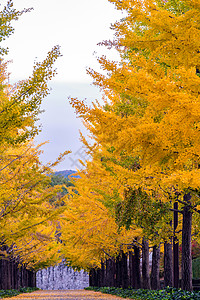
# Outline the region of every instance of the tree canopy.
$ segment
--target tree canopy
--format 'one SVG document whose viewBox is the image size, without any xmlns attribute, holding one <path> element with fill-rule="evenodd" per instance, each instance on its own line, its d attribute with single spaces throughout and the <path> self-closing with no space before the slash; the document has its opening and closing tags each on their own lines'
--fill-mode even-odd
<svg viewBox="0 0 200 300">
<path fill-rule="evenodd" d="M 63 209 L 54 204 L 50 204 L 50 200 L 60 192 L 61 186 L 52 186 L 51 181 L 52 167 L 56 166 L 69 151 L 62 153 L 55 162 L 43 165 L 39 158 L 41 145 L 35 145 L 33 139 L 40 130 L 37 122 L 41 109 L 41 102 L 49 94 L 48 82 L 55 76 L 56 72 L 53 66 L 55 62 L 61 55 L 59 46 L 56 46 L 48 52 L 46 59 L 42 62 L 36 62 L 33 68 L 33 73 L 28 79 L 18 82 L 14 85 L 8 84 L 7 63 L 2 56 L 0 71 L 0 225 L 1 229 L 0 236 L 1 252 L 2 256 L 13 255 L 20 258 L 20 263 L 26 263 L 27 267 L 35 268 L 57 262 L 59 258 L 57 233 L 59 228 L 58 217 Z M 7 4 L 0 13 L 0 39 L 1 41 L 12 34 L 14 30 L 11 24 L 11 20 L 17 20 L 22 14 L 30 11 L 32 9 L 25 9 L 20 12 L 14 9 L 12 1 L 8 1 Z M 6 49 L 0 48 L 0 55 L 8 53 Z"/>
<path fill-rule="evenodd" d="M 199 240 L 199 200 L 198 191 L 200 186 L 199 155 L 199 104 L 199 95 L 200 79 L 199 75 L 200 35 L 199 25 L 200 11 L 200 4 L 199 0 L 189 1 L 154 1 L 150 0 L 138 1 L 133 0 L 129 1 L 109 0 L 118 9 L 126 12 L 126 16 L 112 26 L 115 32 L 115 40 L 101 43 L 109 47 L 115 47 L 120 54 L 120 62 L 111 61 L 104 56 L 98 59 L 104 75 L 88 68 L 88 73 L 92 76 L 95 85 L 101 88 L 104 94 L 103 99 L 104 103 L 94 102 L 89 106 L 83 101 L 76 99 L 71 99 L 71 104 L 75 108 L 77 115 L 83 119 L 93 143 L 89 144 L 84 137 L 82 139 L 91 156 L 91 160 L 95 167 L 94 172 L 95 178 L 99 178 L 99 174 L 96 168 L 97 161 L 108 174 L 110 179 L 108 184 L 104 172 L 98 182 L 99 190 L 91 186 L 89 191 L 101 201 L 104 192 L 104 204 L 109 205 L 111 199 L 116 204 L 120 202 L 124 204 L 128 192 L 132 190 L 132 199 L 135 192 L 140 190 L 146 198 L 142 203 L 140 195 L 134 205 L 136 211 L 132 223 L 136 220 L 140 214 L 145 212 L 144 206 L 149 207 L 157 205 L 143 220 L 148 227 L 155 226 L 156 209 L 161 217 L 158 227 L 165 240 L 173 235 L 169 227 L 172 216 L 169 209 L 173 210 L 172 204 L 178 201 L 180 205 L 180 211 L 183 215 L 182 241 L 184 250 L 189 248 L 187 261 L 191 261 L 191 233 L 185 231 L 191 230 Z M 191 278 L 186 269 L 191 273 L 191 264 L 181 272 Z M 183 277 L 183 287 L 190 290 L 191 286 L 187 285 Z M 89 164 L 86 164 L 86 172 L 90 173 Z M 183 262 L 186 254 L 183 250 Z M 110 195 L 105 197 L 105 190 Z M 191 227 L 193 215 L 193 226 Z M 184 246 L 187 239 L 188 244 Z"/>
</svg>

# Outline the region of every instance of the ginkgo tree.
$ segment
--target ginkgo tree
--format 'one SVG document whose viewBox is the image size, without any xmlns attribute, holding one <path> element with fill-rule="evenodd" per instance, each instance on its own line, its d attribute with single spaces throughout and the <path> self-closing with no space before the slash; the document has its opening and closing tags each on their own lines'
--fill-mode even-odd
<svg viewBox="0 0 200 300">
<path fill-rule="evenodd" d="M 1 229 L 0 234 L 1 254 L 4 256 L 10 254 L 20 258 L 20 263 L 24 263 L 33 268 L 37 268 L 43 264 L 47 264 L 58 259 L 58 240 L 57 233 L 59 226 L 58 219 L 60 214 L 63 209 L 50 204 L 49 200 L 57 194 L 61 187 L 52 187 L 51 182 L 52 167 L 56 166 L 68 152 L 67 151 L 59 156 L 56 162 L 43 165 L 39 158 L 41 145 L 35 146 L 33 140 L 36 134 L 40 131 L 40 127 L 36 123 L 38 116 L 41 111 L 40 107 L 42 101 L 49 93 L 48 81 L 54 77 L 56 72 L 53 66 L 58 57 L 60 57 L 60 46 L 55 46 L 52 50 L 48 52 L 46 59 L 42 62 L 36 62 L 34 66 L 32 75 L 27 79 L 19 82 L 14 85 L 8 84 L 7 63 L 3 59 L 3 55 L 7 53 L 7 49 L 1 48 L 0 83 L 0 187 L 0 221 Z M 10 35 L 14 30 L 11 24 L 11 20 L 17 20 L 23 13 L 31 11 L 27 8 L 20 12 L 14 9 L 12 1 L 8 1 L 7 5 L 3 9 L 0 13 L 0 37 L 1 41 Z"/>
<path fill-rule="evenodd" d="M 138 189 L 134 190 L 128 185 L 127 176 L 131 170 L 138 167 L 137 160 L 130 157 L 126 157 L 124 154 L 118 155 L 113 155 L 113 149 L 108 147 L 106 149 L 102 147 L 100 149 L 96 146 L 90 146 L 84 138 L 83 139 L 88 150 L 88 154 L 90 153 L 92 161 L 87 163 L 85 173 L 80 173 L 81 179 L 77 179 L 75 183 L 75 189 L 79 196 L 74 196 L 81 199 L 81 205 L 84 205 L 87 193 L 90 199 L 90 203 L 99 201 L 101 205 L 103 204 L 114 219 L 116 228 L 130 229 L 128 234 L 132 239 L 132 244 L 124 242 L 128 247 L 133 249 L 135 245 L 138 245 L 136 238 L 142 240 L 142 236 L 150 241 L 151 246 L 155 245 L 153 252 L 159 252 L 160 248 L 155 246 L 169 239 L 172 235 L 172 229 L 170 224 L 171 216 L 169 209 L 171 207 L 170 203 L 160 203 L 159 195 L 154 194 L 152 198 Z M 152 285 L 153 289 L 159 287 L 159 277 L 155 276 L 155 272 L 159 275 L 159 268 L 158 261 L 153 259 Z M 143 287 L 148 288 L 149 284 L 147 278 L 150 272 L 144 270 L 150 270 L 143 256 Z M 78 226 L 83 214 L 77 212 L 79 217 L 74 220 L 72 215 L 72 223 L 74 227 Z M 73 254 L 73 258 L 80 257 L 80 254 L 74 253 L 74 243 L 72 239 L 70 248 Z M 100 214 L 95 212 L 95 205 L 93 214 L 89 213 L 94 220 Z M 86 115 L 84 119 L 93 117 L 95 113 L 91 109 L 90 116 Z M 136 228 L 141 236 L 136 235 L 132 230 L 132 226 Z M 79 108 L 88 112 L 87 107 L 82 104 Z M 75 209 L 80 205 L 72 199 Z M 71 232 L 71 227 L 67 225 L 63 227 Z M 89 221 L 84 227 L 92 226 Z M 111 231 L 110 234 L 111 237 L 117 234 Z M 88 243 L 82 246 L 88 249 Z M 119 253 L 119 247 L 116 247 L 116 253 Z M 87 190 L 86 194 L 83 190 L 82 186 Z M 74 229 L 74 235 L 79 234 Z M 105 240 L 104 230 L 101 230 Z M 65 234 L 62 234 L 66 244 Z M 169 285 L 165 277 L 166 286 Z M 121 246 L 124 244 L 121 240 Z M 79 231 L 82 232 L 81 226 Z M 97 249 L 98 241 L 95 248 Z M 94 258 L 97 259 L 97 254 Z M 84 262 L 87 261 L 85 257 Z M 99 237 L 98 233 L 97 242 Z M 143 250 L 143 245 L 141 245 Z"/>
<path fill-rule="evenodd" d="M 72 266 L 78 268 L 83 268 L 86 270 L 96 267 L 100 267 L 102 261 L 104 262 L 106 258 L 111 258 L 114 260 L 122 250 L 126 253 L 129 251 L 133 250 L 134 240 L 141 236 L 142 230 L 133 224 L 128 232 L 124 226 L 121 226 L 120 231 L 116 221 L 115 216 L 109 208 L 108 197 L 110 200 L 110 207 L 115 194 L 116 186 L 112 185 L 113 178 L 107 173 L 96 160 L 96 164 L 89 161 L 87 171 L 79 172 L 80 178 L 73 179 L 74 188 L 69 189 L 69 193 L 66 197 L 66 207 L 60 219 L 61 230 L 62 250 L 67 262 Z"/>
<path fill-rule="evenodd" d="M 94 83 L 104 91 L 106 101 L 104 105 L 94 104 L 90 109 L 80 101 L 73 99 L 72 103 L 80 117 L 84 119 L 96 144 L 113 147 L 113 155 L 119 156 L 122 152 L 128 157 L 135 157 L 139 162 L 139 168 L 129 169 L 118 167 L 121 178 L 125 177 L 127 185 L 135 189 L 140 188 L 151 196 L 156 193 L 163 203 L 179 201 L 180 205 L 180 211 L 183 215 L 182 240 L 182 289 L 192 290 L 191 246 L 192 214 L 195 222 L 192 228 L 198 227 L 199 200 L 198 195 L 199 183 L 199 104 L 199 93 L 200 79 L 198 75 L 200 50 L 200 31 L 199 27 L 200 9 L 200 0 L 188 1 L 154 1 L 150 0 L 138 1 L 133 0 L 127 1 L 110 0 L 118 9 L 126 11 L 126 17 L 113 25 L 116 40 L 112 43 L 121 54 L 121 63 L 110 61 L 104 57 L 99 58 L 99 62 L 107 74 L 103 75 L 89 69 L 88 73 L 93 77 Z"/>
<path fill-rule="evenodd" d="M 31 116 L 33 109 L 31 108 L 29 114 L 23 116 L 19 106 L 18 111 L 11 94 L 8 91 L 7 85 L 2 83 L 1 96 L 1 105 L 5 107 L 8 113 L 8 122 L 3 117 L 5 114 L 2 108 L 2 124 L 7 124 L 7 127 L 2 125 L 2 131 L 0 147 L 0 180 L 1 184 L 0 193 L 1 197 L 0 204 L 1 209 L 0 214 L 0 218 L 1 230 L 0 234 L 2 247 L 7 246 L 6 251 L 16 255 L 16 258 L 20 254 L 20 263 L 25 262 L 32 267 L 36 266 L 42 256 L 45 261 L 49 255 L 43 253 L 41 257 L 39 255 L 42 249 L 47 252 L 47 248 L 51 249 L 51 256 L 54 248 L 54 256 L 57 257 L 58 253 L 57 239 L 56 236 L 59 215 L 62 210 L 59 208 L 55 209 L 55 205 L 50 205 L 49 200 L 57 194 L 60 190 L 60 186 L 52 187 L 50 174 L 53 172 L 51 167 L 56 166 L 67 152 L 62 154 L 55 163 L 50 163 L 43 166 L 39 159 L 41 145 L 35 146 L 30 139 L 33 133 L 30 129 L 34 123 Z M 34 263 L 29 250 L 34 247 L 35 256 Z M 10 116 L 15 116 L 15 120 L 11 118 L 13 122 L 9 122 Z M 27 131 L 26 124 L 31 124 Z M 10 102 L 15 104 L 10 106 Z M 19 115 L 21 120 L 17 119 Z M 8 254 L 3 252 L 4 256 Z M 38 252 L 38 261 L 36 255 Z M 19 124 L 23 125 L 20 128 Z M 3 81 L 3 74 L 1 78 Z M 26 240 L 28 241 L 26 247 Z"/>
</svg>

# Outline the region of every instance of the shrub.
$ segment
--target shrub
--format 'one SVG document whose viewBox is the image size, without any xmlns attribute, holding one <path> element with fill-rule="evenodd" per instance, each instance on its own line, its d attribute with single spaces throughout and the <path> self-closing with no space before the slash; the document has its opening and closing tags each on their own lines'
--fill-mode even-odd
<svg viewBox="0 0 200 300">
<path fill-rule="evenodd" d="M 127 289 L 118 288 L 112 287 L 99 287 L 101 288 L 95 287 L 90 287 L 85 289 L 89 290 L 100 291 L 100 292 L 119 296 L 125 298 L 135 299 L 152 300 L 161 300 L 159 299 L 168 300 L 176 300 L 187 299 L 196 300 L 200 299 L 200 292 L 190 292 L 179 289 L 168 287 L 166 289 L 162 290 L 146 290 L 140 289 L 136 290 L 131 288 Z"/>
<path fill-rule="evenodd" d="M 197 279 L 200 278 L 200 257 L 199 257 L 195 259 L 193 259 L 192 264 L 192 266 L 193 278 Z"/>
</svg>

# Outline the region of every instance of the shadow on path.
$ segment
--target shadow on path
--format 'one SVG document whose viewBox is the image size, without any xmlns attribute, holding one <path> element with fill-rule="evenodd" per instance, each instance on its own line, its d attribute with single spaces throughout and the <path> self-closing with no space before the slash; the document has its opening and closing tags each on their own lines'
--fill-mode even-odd
<svg viewBox="0 0 200 300">
<path fill-rule="evenodd" d="M 103 294 L 99 292 L 88 291 L 84 290 L 53 290 L 55 291 L 39 290 L 41 291 L 36 291 L 31 293 L 27 293 L 21 294 L 15 297 L 9 298 L 5 298 L 5 300 L 7 299 L 18 300 L 16 299 L 27 300 L 35 299 L 40 300 L 66 300 L 100 300 L 113 299 L 118 300 L 122 300 L 123 298 L 106 294 Z"/>
</svg>

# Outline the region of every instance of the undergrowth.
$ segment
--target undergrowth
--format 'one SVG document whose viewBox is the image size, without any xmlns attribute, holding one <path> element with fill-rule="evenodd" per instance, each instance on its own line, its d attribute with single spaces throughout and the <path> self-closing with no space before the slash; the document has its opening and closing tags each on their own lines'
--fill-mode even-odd
<svg viewBox="0 0 200 300">
<path fill-rule="evenodd" d="M 28 287 L 22 287 L 18 290 L 14 289 L 6 290 L 0 290 L 0 298 L 4 298 L 17 296 L 18 295 L 22 293 L 27 293 L 32 292 L 36 290 L 38 290 L 38 288 Z"/>
<path fill-rule="evenodd" d="M 86 290 L 90 290 L 97 291 L 104 293 L 115 295 L 125 298 L 135 299 L 150 300 L 161 300 L 159 299 L 168 300 L 178 300 L 187 299 L 196 300 L 200 300 L 200 291 L 195 291 L 191 292 L 179 289 L 168 287 L 162 290 L 150 290 L 138 289 L 138 290 L 130 288 L 126 289 L 111 287 L 87 287 Z"/>
</svg>

